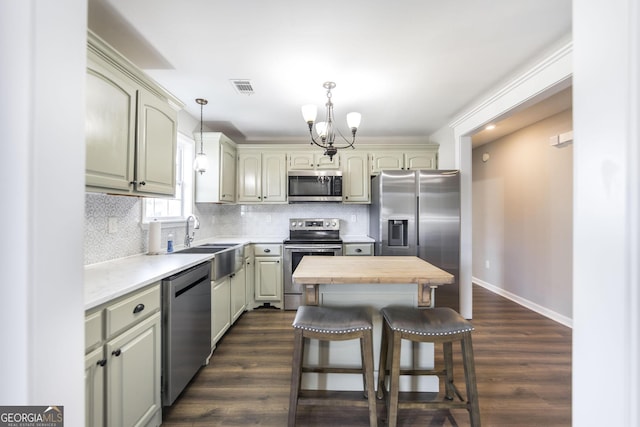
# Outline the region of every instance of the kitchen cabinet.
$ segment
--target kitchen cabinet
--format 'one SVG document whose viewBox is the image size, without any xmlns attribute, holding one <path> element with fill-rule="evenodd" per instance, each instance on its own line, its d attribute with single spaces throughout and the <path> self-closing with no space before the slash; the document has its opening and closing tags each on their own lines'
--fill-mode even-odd
<svg viewBox="0 0 640 427">
<path fill-rule="evenodd" d="M 370 203 L 370 175 L 368 165 L 369 158 L 367 153 L 350 151 L 341 153 L 343 177 L 343 203 Z"/>
<path fill-rule="evenodd" d="M 374 256 L 373 243 L 343 243 L 343 256 Z"/>
<path fill-rule="evenodd" d="M 230 139 L 220 132 L 204 132 L 202 135 L 203 149 L 209 161 L 209 167 L 207 171 L 202 174 L 196 172 L 195 189 L 195 203 L 235 203 L 236 197 L 236 144 Z M 201 137 L 199 132 L 194 132 L 194 138 L 196 145 L 196 149 L 199 151 Z"/>
<path fill-rule="evenodd" d="M 88 312 L 85 318 L 85 416 L 87 425 L 96 426 L 159 426 L 161 422 L 161 337 L 160 284 L 156 283 L 149 287 L 115 300 Z"/>
<path fill-rule="evenodd" d="M 225 276 L 217 281 L 211 282 L 211 305 L 212 309 L 211 320 L 211 343 L 213 349 L 216 344 L 228 329 L 231 325 L 231 280 L 229 276 Z"/>
<path fill-rule="evenodd" d="M 309 151 L 307 152 L 294 152 L 289 154 L 288 170 L 335 170 L 340 169 L 340 157 L 337 155 L 330 159 L 321 152 L 315 151 Z"/>
<path fill-rule="evenodd" d="M 253 245 L 247 245 L 245 248 L 245 273 L 246 295 L 246 310 L 252 310 L 255 304 L 254 302 L 255 276 L 255 267 L 253 251 Z"/>
<path fill-rule="evenodd" d="M 283 276 L 282 267 L 282 246 L 277 244 L 254 244 L 255 276 L 255 290 L 254 299 L 257 304 L 268 303 L 282 309 Z"/>
<path fill-rule="evenodd" d="M 265 152 L 254 150 L 244 150 L 238 149 L 238 160 L 237 203 L 287 203 L 286 155 L 284 152 Z"/>
<path fill-rule="evenodd" d="M 246 272 L 243 261 L 243 268 L 230 276 L 230 286 L 231 290 L 230 292 L 231 320 L 231 324 L 235 323 L 235 322 L 245 310 L 246 306 Z"/>
<path fill-rule="evenodd" d="M 370 153 L 371 173 L 376 174 L 383 170 L 407 170 L 430 169 L 437 169 L 437 148 L 411 151 L 375 151 Z"/>
<path fill-rule="evenodd" d="M 96 36 L 89 32 L 88 40 L 85 125 L 86 131 L 86 163 L 85 184 L 88 190 L 118 194 L 152 196 L 174 196 L 175 188 L 177 134 L 177 111 L 183 106 L 180 102 L 149 79 L 136 67 Z"/>
</svg>

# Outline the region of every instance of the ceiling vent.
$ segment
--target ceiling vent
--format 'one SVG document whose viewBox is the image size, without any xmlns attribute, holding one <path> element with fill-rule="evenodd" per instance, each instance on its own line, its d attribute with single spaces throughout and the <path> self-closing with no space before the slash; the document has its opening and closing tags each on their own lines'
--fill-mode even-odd
<svg viewBox="0 0 640 427">
<path fill-rule="evenodd" d="M 230 81 L 233 85 L 236 91 L 240 94 L 248 95 L 252 95 L 254 92 L 254 90 L 250 80 L 244 79 L 235 79 Z"/>
</svg>

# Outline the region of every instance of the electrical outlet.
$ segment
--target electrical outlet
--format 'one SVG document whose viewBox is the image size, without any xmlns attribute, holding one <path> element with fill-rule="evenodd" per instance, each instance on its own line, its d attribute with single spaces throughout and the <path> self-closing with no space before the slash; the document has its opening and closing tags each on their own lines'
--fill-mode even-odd
<svg viewBox="0 0 640 427">
<path fill-rule="evenodd" d="M 357 222 L 357 216 L 354 214 L 355 215 L 351 215 L 351 222 Z"/>
<path fill-rule="evenodd" d="M 118 229 L 118 222 L 116 217 L 109 217 L 108 220 L 108 233 L 111 234 L 117 233 Z"/>
</svg>

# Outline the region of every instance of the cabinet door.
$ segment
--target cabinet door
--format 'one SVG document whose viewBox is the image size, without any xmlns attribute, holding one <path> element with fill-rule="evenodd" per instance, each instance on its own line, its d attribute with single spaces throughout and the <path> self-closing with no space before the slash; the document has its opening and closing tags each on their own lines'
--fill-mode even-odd
<svg viewBox="0 0 640 427">
<path fill-rule="evenodd" d="M 282 295 L 282 268 L 281 257 L 255 257 L 255 301 L 281 301 Z"/>
<path fill-rule="evenodd" d="M 104 358 L 104 348 L 100 347 L 85 356 L 85 425 L 98 427 L 103 426 L 105 422 L 104 401 L 105 396 L 104 393 L 105 369 L 106 361 Z"/>
<path fill-rule="evenodd" d="M 220 201 L 235 203 L 236 191 L 236 148 L 224 142 L 222 142 L 220 146 Z"/>
<path fill-rule="evenodd" d="M 231 276 L 230 284 L 231 288 L 231 323 L 233 324 L 240 316 L 244 312 L 246 305 L 246 270 L 243 268 Z"/>
<path fill-rule="evenodd" d="M 343 177 L 343 203 L 370 203 L 370 176 L 368 166 L 368 157 L 366 153 L 342 153 Z"/>
<path fill-rule="evenodd" d="M 310 152 L 295 152 L 289 154 L 289 170 L 311 170 L 315 168 L 315 164 L 314 153 Z"/>
<path fill-rule="evenodd" d="M 437 169 L 437 154 L 434 152 L 410 152 L 405 154 L 405 169 L 411 170 L 428 169 Z"/>
<path fill-rule="evenodd" d="M 140 89 L 138 104 L 138 123 L 136 189 L 139 192 L 173 196 L 175 191 L 177 132 L 177 113 L 167 103 L 151 93 Z"/>
<path fill-rule="evenodd" d="M 320 153 L 314 153 L 314 162 L 316 169 L 323 170 L 335 170 L 340 169 L 340 155 L 333 156 L 332 160 L 327 156 L 323 155 L 320 151 Z"/>
<path fill-rule="evenodd" d="M 286 157 L 286 153 L 266 153 L 262 155 L 262 202 L 286 202 L 287 198 Z"/>
<path fill-rule="evenodd" d="M 262 191 L 261 187 L 262 173 L 261 153 L 238 153 L 238 193 L 237 202 L 258 202 L 262 201 Z"/>
<path fill-rule="evenodd" d="M 152 419 L 161 408 L 161 338 L 160 313 L 158 312 L 110 341 L 105 346 L 107 354 L 107 424 L 114 427 L 127 426 L 142 426 Z"/>
<path fill-rule="evenodd" d="M 383 152 L 371 153 L 371 168 L 373 173 L 378 173 L 383 170 L 400 170 L 404 168 L 404 163 L 403 154 L 400 152 L 389 153 Z"/>
<path fill-rule="evenodd" d="M 231 320 L 230 289 L 230 277 L 226 277 L 216 282 L 212 282 L 211 302 L 212 310 L 211 320 L 212 322 L 212 338 L 211 345 L 214 346 L 229 328 Z"/>
<path fill-rule="evenodd" d="M 246 292 L 246 305 L 247 309 L 251 310 L 254 306 L 254 293 L 255 285 L 254 287 L 255 279 L 255 271 L 254 256 L 247 256 L 245 259 L 245 270 Z"/>
<path fill-rule="evenodd" d="M 136 105 L 137 90 L 124 76 L 96 61 L 88 60 L 86 87 L 86 114 L 85 118 L 86 146 L 86 186 L 130 191 L 134 176 Z"/>
</svg>

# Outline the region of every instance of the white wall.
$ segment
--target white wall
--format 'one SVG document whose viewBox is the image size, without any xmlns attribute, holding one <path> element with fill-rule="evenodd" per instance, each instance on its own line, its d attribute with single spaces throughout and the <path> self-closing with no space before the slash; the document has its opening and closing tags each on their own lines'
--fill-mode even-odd
<svg viewBox="0 0 640 427">
<path fill-rule="evenodd" d="M 0 220 L 4 226 L 4 247 L 0 261 L 3 283 L 0 287 L 0 379 L 0 405 L 64 405 L 65 425 L 84 425 L 84 382 L 83 275 L 82 260 L 84 176 L 84 86 L 86 62 L 86 0 L 34 1 L 4 1 L 0 3 L 0 66 L 2 70 L 0 81 L 0 125 L 3 135 L 0 145 L 0 192 L 3 198 Z"/>
<path fill-rule="evenodd" d="M 615 0 L 605 1 L 573 1 L 574 15 L 574 156 L 574 318 L 573 341 L 573 425 L 577 427 L 589 426 L 639 426 L 640 422 L 640 286 L 640 171 L 640 6 L 637 1 Z"/>
<path fill-rule="evenodd" d="M 568 109 L 473 150 L 472 166 L 473 187 L 473 275 L 475 282 L 566 325 L 571 325 L 572 303 L 573 145 L 558 148 L 550 146 L 548 137 L 572 130 L 572 110 Z M 488 155 L 490 159 L 483 161 L 483 155 Z"/>
</svg>

